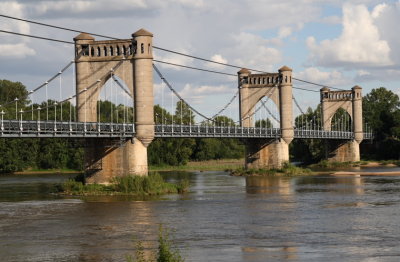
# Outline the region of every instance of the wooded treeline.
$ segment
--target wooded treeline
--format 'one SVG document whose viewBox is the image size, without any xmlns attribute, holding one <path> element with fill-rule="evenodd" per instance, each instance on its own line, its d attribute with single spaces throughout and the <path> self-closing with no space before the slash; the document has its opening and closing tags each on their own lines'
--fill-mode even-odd
<svg viewBox="0 0 400 262">
<path fill-rule="evenodd" d="M 0 173 L 17 171 L 29 169 L 83 169 L 83 145 L 79 146 L 72 140 L 56 138 L 0 138 Z M 382 87 L 373 90 L 363 98 L 364 119 L 375 133 L 375 139 L 373 144 L 364 143 L 362 150 L 362 157 L 369 159 L 398 159 L 400 150 L 399 136 L 400 132 L 400 101 L 398 95 Z M 240 139 L 220 138 L 157 138 L 149 145 L 149 165 L 183 165 L 191 160 L 198 161 L 227 158 L 231 159 L 244 157 L 244 145 Z M 28 92 L 23 84 L 6 80 L 0 80 L 0 112 L 4 110 L 4 119 L 8 119 L 41 120 L 75 120 L 75 107 L 68 102 L 60 105 L 51 100 L 45 101 L 40 104 L 32 104 L 28 97 Z M 290 147 L 291 156 L 292 160 L 310 163 L 319 161 L 325 157 L 324 140 L 294 140 Z M 186 104 L 178 101 L 173 115 L 158 105 L 154 108 L 156 124 L 194 124 L 194 114 Z M 120 122 L 124 121 L 128 123 L 133 121 L 133 109 L 122 105 L 115 105 L 108 101 L 99 101 L 98 105 L 101 122 Z M 302 115 L 295 118 L 296 124 L 305 119 L 312 120 L 317 123 L 320 117 L 319 107 L 314 110 L 310 108 Z M 219 116 L 208 125 L 236 125 L 233 120 L 225 116 Z M 270 127 L 272 122 L 268 119 L 256 122 L 256 126 Z M 337 112 L 339 117 L 345 113 L 343 109 Z"/>
</svg>

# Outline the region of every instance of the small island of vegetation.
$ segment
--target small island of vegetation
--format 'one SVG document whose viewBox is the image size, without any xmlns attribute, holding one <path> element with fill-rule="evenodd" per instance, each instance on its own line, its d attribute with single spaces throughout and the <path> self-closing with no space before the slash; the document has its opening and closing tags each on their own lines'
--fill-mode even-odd
<svg viewBox="0 0 400 262">
<path fill-rule="evenodd" d="M 230 171 L 231 175 L 234 176 L 301 176 L 313 174 L 311 170 L 307 168 L 298 167 L 294 165 L 287 162 L 286 161 L 281 168 L 266 169 L 260 168 L 262 169 L 249 169 L 241 168 L 233 170 Z"/>
<path fill-rule="evenodd" d="M 181 179 L 177 184 L 165 182 L 161 175 L 158 173 L 153 173 L 148 176 L 133 176 L 133 175 L 117 177 L 113 178 L 110 184 L 86 184 L 80 179 L 70 179 L 59 185 L 58 189 L 60 194 L 85 196 L 94 195 L 129 195 L 146 196 L 173 193 L 183 193 L 188 191 L 189 187 L 189 181 L 186 179 Z"/>
</svg>

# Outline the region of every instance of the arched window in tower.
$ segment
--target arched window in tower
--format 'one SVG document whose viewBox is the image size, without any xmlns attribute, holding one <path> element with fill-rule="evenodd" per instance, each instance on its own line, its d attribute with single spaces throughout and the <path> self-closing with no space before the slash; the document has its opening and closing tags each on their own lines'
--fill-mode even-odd
<svg viewBox="0 0 400 262">
<path fill-rule="evenodd" d="M 151 51 L 150 48 L 150 44 L 148 44 L 148 53 L 149 55 Z"/>
<path fill-rule="evenodd" d="M 104 46 L 104 56 L 108 56 L 107 48 L 108 47 Z"/>
<path fill-rule="evenodd" d="M 127 50 L 126 46 L 123 46 L 123 55 L 127 55 Z"/>
<path fill-rule="evenodd" d="M 120 51 L 120 47 L 118 45 L 116 48 L 116 54 L 117 56 L 121 55 Z"/>
<path fill-rule="evenodd" d="M 97 56 L 100 57 L 101 56 L 101 52 L 100 47 L 97 47 Z"/>
<path fill-rule="evenodd" d="M 144 44 L 142 42 L 141 47 L 141 52 L 143 55 L 144 51 Z"/>
<path fill-rule="evenodd" d="M 85 56 L 89 56 L 89 46 L 87 45 L 82 45 L 82 55 Z"/>
<path fill-rule="evenodd" d="M 132 55 L 136 53 L 136 46 L 133 46 L 132 44 L 130 45 L 129 46 L 129 55 Z"/>
<path fill-rule="evenodd" d="M 114 50 L 112 46 L 110 46 L 110 56 L 114 56 Z"/>
<path fill-rule="evenodd" d="M 91 47 L 91 56 L 94 57 L 95 53 L 94 54 L 94 49 L 95 48 Z"/>
</svg>

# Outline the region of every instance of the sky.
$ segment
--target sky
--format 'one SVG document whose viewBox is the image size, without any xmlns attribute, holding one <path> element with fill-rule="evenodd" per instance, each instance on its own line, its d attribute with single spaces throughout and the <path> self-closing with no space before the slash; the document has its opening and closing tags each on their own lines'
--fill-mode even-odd
<svg viewBox="0 0 400 262">
<path fill-rule="evenodd" d="M 294 77 L 346 90 L 356 85 L 362 86 L 364 95 L 381 85 L 400 95 L 400 35 L 396 29 L 400 24 L 400 1 L 391 0 L 356 0 L 350 1 L 328 0 L 240 0 L 112 0 L 80 0 L 64 0 L 52 1 L 32 0 L 0 1 L 0 13 L 88 32 L 126 39 L 139 29 L 144 28 L 154 34 L 153 45 L 217 61 L 275 73 L 284 65 L 292 67 Z M 73 59 L 73 46 L 65 44 L 27 38 L 0 33 L 0 78 L 22 82 L 29 91 L 43 83 Z M 237 78 L 228 76 L 206 73 L 164 65 L 158 65 L 163 74 L 184 99 L 205 114 L 211 116 L 227 103 L 237 90 Z M 0 17 L 0 29 L 69 41 L 78 34 L 11 20 Z M 156 50 L 154 56 L 159 60 L 236 74 L 238 69 L 216 65 Z M 319 104 L 319 93 L 294 90 L 294 94 L 302 108 Z M 155 78 L 155 88 L 156 103 L 170 105 L 175 102 L 159 79 Z M 73 88 L 72 69 L 63 76 L 62 96 L 71 95 Z M 59 96 L 58 83 L 54 83 L 49 92 L 55 99 Z M 317 90 L 321 87 L 294 82 L 294 86 Z M 234 118 L 237 113 L 237 104 L 233 104 L 228 114 Z M 34 96 L 33 101 L 44 100 L 45 95 L 42 91 Z"/>
</svg>

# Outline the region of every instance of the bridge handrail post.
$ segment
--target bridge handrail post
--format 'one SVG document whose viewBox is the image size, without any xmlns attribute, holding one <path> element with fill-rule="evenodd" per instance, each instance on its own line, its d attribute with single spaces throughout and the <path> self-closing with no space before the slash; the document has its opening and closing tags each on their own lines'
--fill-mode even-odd
<svg viewBox="0 0 400 262">
<path fill-rule="evenodd" d="M 5 112 L 3 110 L 0 112 L 1 116 L 1 130 L 3 134 L 4 128 L 4 116 Z"/>
</svg>

